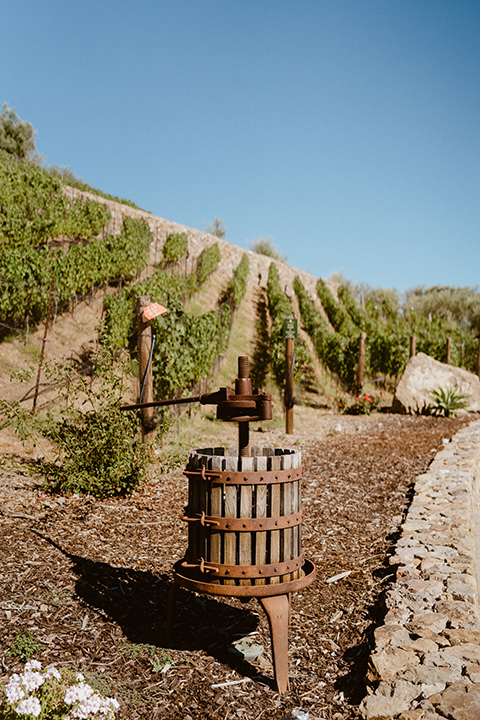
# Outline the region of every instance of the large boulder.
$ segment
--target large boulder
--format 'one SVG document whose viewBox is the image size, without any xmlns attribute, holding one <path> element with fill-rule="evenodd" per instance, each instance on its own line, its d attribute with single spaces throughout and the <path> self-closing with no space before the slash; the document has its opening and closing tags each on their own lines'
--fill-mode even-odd
<svg viewBox="0 0 480 720">
<path fill-rule="evenodd" d="M 480 380 L 478 376 L 463 369 L 442 363 L 423 353 L 419 353 L 410 359 L 398 384 L 392 408 L 395 412 L 420 413 L 433 402 L 430 394 L 433 390 L 446 389 L 451 386 L 466 397 L 466 410 L 472 412 L 480 412 Z"/>
</svg>

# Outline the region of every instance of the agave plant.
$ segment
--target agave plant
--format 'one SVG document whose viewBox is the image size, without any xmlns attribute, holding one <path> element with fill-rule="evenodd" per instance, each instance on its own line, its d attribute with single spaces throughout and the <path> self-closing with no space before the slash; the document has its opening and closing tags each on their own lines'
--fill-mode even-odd
<svg viewBox="0 0 480 720">
<path fill-rule="evenodd" d="M 454 415 L 456 410 L 463 409 L 466 407 L 466 396 L 453 387 L 449 387 L 445 388 L 440 388 L 431 392 L 430 395 L 433 401 L 429 406 L 433 415 L 442 415 L 445 417 L 449 417 Z"/>
</svg>

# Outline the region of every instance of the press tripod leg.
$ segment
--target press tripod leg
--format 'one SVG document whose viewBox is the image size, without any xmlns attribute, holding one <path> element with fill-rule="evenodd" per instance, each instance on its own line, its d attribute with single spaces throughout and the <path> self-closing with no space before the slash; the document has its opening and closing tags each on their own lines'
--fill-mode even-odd
<svg viewBox="0 0 480 720">
<path fill-rule="evenodd" d="M 270 629 L 275 680 L 279 694 L 287 692 L 289 686 L 288 667 L 288 629 L 290 617 L 290 594 L 284 594 L 275 596 L 258 598 L 267 616 Z"/>
</svg>

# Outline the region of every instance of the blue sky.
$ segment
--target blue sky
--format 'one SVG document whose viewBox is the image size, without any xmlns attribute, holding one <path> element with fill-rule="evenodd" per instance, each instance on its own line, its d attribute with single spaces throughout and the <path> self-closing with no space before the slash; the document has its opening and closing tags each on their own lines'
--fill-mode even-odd
<svg viewBox="0 0 480 720">
<path fill-rule="evenodd" d="M 245 248 L 260 235 L 269 236 L 294 267 L 325 277 L 339 271 L 356 282 L 402 290 L 418 285 L 476 286 L 480 281 L 480 7 L 478 0 L 139 0 L 135 3 L 122 0 L 17 0 L 13 3 L 2 0 L 0 18 L 0 102 L 6 102 L 37 129 L 36 147 L 50 165 L 69 166 L 81 179 L 112 194 L 129 198 L 152 213 L 200 229 L 217 215 L 223 219 L 229 241 Z"/>
</svg>

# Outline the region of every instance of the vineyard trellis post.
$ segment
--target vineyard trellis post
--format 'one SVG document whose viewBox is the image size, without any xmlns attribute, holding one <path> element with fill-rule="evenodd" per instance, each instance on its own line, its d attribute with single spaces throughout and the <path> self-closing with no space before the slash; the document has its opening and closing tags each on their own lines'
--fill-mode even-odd
<svg viewBox="0 0 480 720">
<path fill-rule="evenodd" d="M 413 334 L 410 337 L 410 341 L 409 358 L 411 359 L 415 356 L 416 352 L 416 336 L 417 335 Z"/>
<path fill-rule="evenodd" d="M 284 393 L 285 413 L 285 430 L 286 434 L 293 434 L 294 430 L 294 366 L 295 360 L 294 345 L 294 341 L 297 336 L 298 330 L 297 320 L 294 318 L 285 318 L 283 322 L 283 332 L 285 339 L 285 389 Z"/>
<path fill-rule="evenodd" d="M 32 406 L 32 414 L 35 414 L 39 390 L 41 371 L 43 363 L 48 330 L 50 319 L 52 302 L 55 288 L 55 276 L 52 276 L 51 290 L 50 290 L 45 323 L 44 332 L 40 354 L 39 362 Z"/>
<path fill-rule="evenodd" d="M 139 374 L 140 387 L 139 392 L 139 403 L 148 403 L 153 402 L 153 377 L 151 360 L 152 342 L 152 330 L 150 322 L 144 320 L 143 313 L 144 308 L 150 304 L 150 296 L 139 296 L 137 299 L 137 331 Z M 142 429 L 142 438 L 144 442 L 152 438 L 154 422 L 153 418 L 154 412 L 153 407 L 141 408 L 140 414 Z"/>
<path fill-rule="evenodd" d="M 477 356 L 476 373 L 479 378 L 480 376 L 480 336 L 478 339 L 478 349 Z"/>
<path fill-rule="evenodd" d="M 357 378 L 357 390 L 358 394 L 362 393 L 364 377 L 365 356 L 366 336 L 366 332 L 361 332 L 359 338 L 359 353 L 358 357 Z"/>
<path fill-rule="evenodd" d="M 447 335 L 446 342 L 446 364 L 450 365 L 451 363 L 451 337 Z"/>
</svg>

